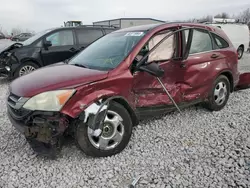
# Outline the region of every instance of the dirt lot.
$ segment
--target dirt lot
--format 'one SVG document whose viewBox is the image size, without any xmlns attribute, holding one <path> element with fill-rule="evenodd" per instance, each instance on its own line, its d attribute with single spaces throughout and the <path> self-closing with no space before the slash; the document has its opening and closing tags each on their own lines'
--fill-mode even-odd
<svg viewBox="0 0 250 188">
<path fill-rule="evenodd" d="M 192 107 L 185 109 L 182 115 L 176 112 L 154 120 L 141 122 L 135 129 L 129 146 L 121 153 L 115 156 L 101 159 L 95 159 L 87 157 L 71 142 L 63 148 L 61 157 L 54 161 L 46 159 L 42 157 L 37 157 L 26 142 L 23 136 L 13 129 L 7 118 L 6 113 L 5 100 L 8 83 L 5 79 L 0 79 L 0 157 L 0 187 L 92 187 L 125 187 L 129 180 L 135 176 L 140 175 L 142 176 L 137 188 L 148 187 L 245 187 L 250 187 L 250 128 L 249 124 L 250 118 L 250 89 L 233 93 L 230 97 L 228 104 L 223 110 L 211 113 L 200 107 Z M 250 54 L 245 54 L 239 65 L 241 71 L 250 71 Z"/>
</svg>

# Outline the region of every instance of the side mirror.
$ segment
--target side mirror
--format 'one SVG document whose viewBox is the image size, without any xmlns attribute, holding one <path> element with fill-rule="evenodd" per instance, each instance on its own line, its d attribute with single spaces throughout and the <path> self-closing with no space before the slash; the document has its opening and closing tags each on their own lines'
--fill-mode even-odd
<svg viewBox="0 0 250 188">
<path fill-rule="evenodd" d="M 141 65 L 138 69 L 138 70 L 146 72 L 156 77 L 162 77 L 164 74 L 164 70 L 159 67 L 157 63 L 153 62 L 152 63 Z"/>
<path fill-rule="evenodd" d="M 52 45 L 51 41 L 49 41 L 45 40 L 43 44 L 45 48 L 47 48 L 51 46 L 52 46 Z"/>
</svg>

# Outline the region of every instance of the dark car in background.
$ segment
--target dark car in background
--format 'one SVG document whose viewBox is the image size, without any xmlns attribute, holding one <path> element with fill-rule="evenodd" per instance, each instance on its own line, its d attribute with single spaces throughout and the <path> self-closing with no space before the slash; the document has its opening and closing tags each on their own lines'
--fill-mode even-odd
<svg viewBox="0 0 250 188">
<path fill-rule="evenodd" d="M 118 29 L 114 27 L 105 26 L 93 26 L 83 25 L 76 27 L 64 27 L 52 29 L 48 29 L 37 34 L 25 41 L 20 43 L 15 43 L 3 50 L 0 54 L 0 76 L 5 77 L 15 78 L 24 75 L 37 69 L 44 66 L 67 60 L 89 45 L 91 43 L 97 39 L 113 31 Z"/>
<path fill-rule="evenodd" d="M 22 33 L 20 34 L 15 36 L 10 39 L 13 41 L 19 42 L 20 40 L 20 42 L 23 41 L 24 41 L 28 39 L 34 35 L 31 33 Z"/>
<path fill-rule="evenodd" d="M 5 39 L 5 35 L 1 32 L 0 33 L 0 39 Z"/>
</svg>

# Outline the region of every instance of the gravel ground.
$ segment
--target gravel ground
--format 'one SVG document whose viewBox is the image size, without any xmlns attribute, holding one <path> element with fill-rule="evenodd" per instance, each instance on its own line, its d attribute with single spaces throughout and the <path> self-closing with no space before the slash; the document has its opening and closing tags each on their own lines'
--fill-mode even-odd
<svg viewBox="0 0 250 188">
<path fill-rule="evenodd" d="M 92 187 L 125 187 L 131 179 L 136 176 L 141 175 L 142 177 L 138 184 L 138 188 L 147 187 L 219 187 L 250 187 L 250 128 L 249 124 L 250 118 L 250 90 L 239 91 L 232 94 L 226 107 L 219 112 L 215 112 L 211 113 L 200 107 L 193 107 L 185 109 L 181 115 L 176 112 L 160 118 L 155 118 L 154 120 L 141 122 L 139 126 L 135 127 L 131 141 L 126 149 L 121 153 L 112 157 L 95 159 L 87 157 L 71 142 L 64 146 L 62 152 L 62 156 L 56 160 L 52 161 L 35 155 L 26 142 L 22 135 L 13 129 L 6 116 L 5 99 L 8 82 L 4 79 L 0 80 L 0 107 L 0 116 L 1 120 L 0 133 L 0 187 Z M 250 71 L 250 55 L 246 53 L 240 63 L 240 70 Z"/>
</svg>

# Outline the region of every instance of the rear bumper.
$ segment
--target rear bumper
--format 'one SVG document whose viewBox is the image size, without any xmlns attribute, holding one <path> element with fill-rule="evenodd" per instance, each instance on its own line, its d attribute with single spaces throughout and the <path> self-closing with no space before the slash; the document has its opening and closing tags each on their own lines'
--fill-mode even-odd
<svg viewBox="0 0 250 188">
<path fill-rule="evenodd" d="M 237 86 L 240 80 L 240 74 L 239 70 L 236 74 L 236 76 L 234 80 L 234 88 Z"/>
</svg>

